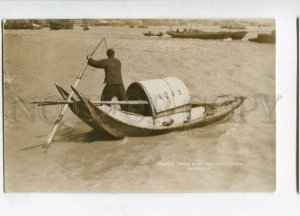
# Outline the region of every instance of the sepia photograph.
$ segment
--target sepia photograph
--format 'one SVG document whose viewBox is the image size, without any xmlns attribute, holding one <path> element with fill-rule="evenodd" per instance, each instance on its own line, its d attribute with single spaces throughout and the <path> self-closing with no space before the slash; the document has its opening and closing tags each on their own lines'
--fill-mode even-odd
<svg viewBox="0 0 300 216">
<path fill-rule="evenodd" d="M 276 104 L 280 99 L 275 93 L 276 19 L 44 19 L 11 19 L 2 21 L 3 35 L 3 96 L 4 148 L 4 192 L 274 192 L 276 188 Z"/>
</svg>

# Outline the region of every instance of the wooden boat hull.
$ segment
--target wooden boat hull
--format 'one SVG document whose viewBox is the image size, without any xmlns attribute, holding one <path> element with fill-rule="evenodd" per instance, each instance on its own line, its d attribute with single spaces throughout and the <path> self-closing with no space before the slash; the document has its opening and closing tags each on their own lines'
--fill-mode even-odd
<svg viewBox="0 0 300 216">
<path fill-rule="evenodd" d="M 259 43 L 265 43 L 272 44 L 276 43 L 276 38 L 274 37 L 269 36 L 271 37 L 267 38 L 252 38 L 248 39 L 249 41 Z"/>
<path fill-rule="evenodd" d="M 253 38 L 247 39 L 252 42 L 263 43 L 276 43 L 276 36 L 275 31 L 272 31 L 271 34 L 258 34 L 257 38 Z"/>
<path fill-rule="evenodd" d="M 73 104 L 68 104 L 73 113 L 79 117 L 84 122 L 91 127 L 102 132 L 105 132 L 117 138 L 121 138 L 125 136 L 146 136 L 157 135 L 173 131 L 182 130 L 190 128 L 201 127 L 221 120 L 229 116 L 242 104 L 246 97 L 233 97 L 221 103 L 203 104 L 194 104 L 191 113 L 191 117 L 189 121 L 183 121 L 180 115 L 174 116 L 175 122 L 171 124 L 166 124 L 166 117 L 161 117 L 153 121 L 152 117 L 143 116 L 115 109 L 112 108 L 106 105 L 96 106 L 82 94 L 75 89 L 73 90 L 80 100 L 80 101 Z M 68 97 L 68 93 L 60 87 L 56 86 L 65 100 Z"/>
<path fill-rule="evenodd" d="M 85 123 L 91 127 L 92 128 L 101 132 L 102 133 L 109 134 L 98 123 L 95 119 L 91 116 L 87 106 L 85 104 L 80 101 L 76 101 L 74 97 L 72 97 L 71 100 L 73 103 L 68 104 L 69 107 L 74 114 Z M 56 84 L 55 84 L 59 92 L 64 100 L 67 100 L 69 93 L 63 89 L 63 88 Z"/>
<path fill-rule="evenodd" d="M 167 34 L 174 38 L 185 38 L 204 39 L 206 40 L 211 39 L 225 39 L 230 38 L 233 40 L 240 40 L 244 38 L 247 33 L 246 31 L 228 32 L 206 32 L 200 31 L 199 33 L 195 32 L 174 32 L 168 31 Z"/>
</svg>

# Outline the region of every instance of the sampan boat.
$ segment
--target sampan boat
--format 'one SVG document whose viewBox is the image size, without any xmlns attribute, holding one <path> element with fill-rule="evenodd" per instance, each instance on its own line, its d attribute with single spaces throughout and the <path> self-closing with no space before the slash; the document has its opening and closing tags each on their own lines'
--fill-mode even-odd
<svg viewBox="0 0 300 216">
<path fill-rule="evenodd" d="M 79 99 L 72 98 L 68 105 L 74 114 L 78 116 L 81 120 L 94 129 L 110 134 L 117 138 L 121 138 L 125 136 L 145 136 L 161 134 L 176 130 L 181 130 L 189 128 L 199 127 L 216 122 L 229 116 L 243 103 L 246 97 L 236 96 L 220 96 L 212 103 L 202 103 L 192 102 L 188 89 L 182 81 L 175 77 L 170 77 L 166 78 L 134 82 L 127 88 L 127 101 L 123 101 L 123 105 L 122 110 L 110 107 L 107 103 L 97 103 L 90 100 L 76 89 L 71 87 Z M 57 85 L 56 86 L 65 101 L 69 95 L 61 86 Z M 133 103 L 137 101 L 141 101 L 141 103 Z"/>
</svg>

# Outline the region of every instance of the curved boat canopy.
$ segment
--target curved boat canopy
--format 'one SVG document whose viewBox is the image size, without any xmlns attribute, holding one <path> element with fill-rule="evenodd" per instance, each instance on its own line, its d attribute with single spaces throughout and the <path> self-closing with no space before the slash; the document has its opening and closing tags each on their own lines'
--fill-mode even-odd
<svg viewBox="0 0 300 216">
<path fill-rule="evenodd" d="M 143 100 L 147 100 L 149 103 L 149 105 L 141 105 L 144 107 L 139 107 L 138 111 L 132 109 L 133 106 L 128 108 L 130 111 L 139 114 L 157 117 L 165 115 L 169 115 L 182 112 L 188 114 L 191 109 L 191 99 L 189 91 L 185 84 L 179 78 L 175 77 L 168 77 L 166 78 L 149 80 L 139 81 L 133 83 L 128 87 L 127 91 L 127 95 L 129 100 L 136 100 L 138 99 Z"/>
</svg>

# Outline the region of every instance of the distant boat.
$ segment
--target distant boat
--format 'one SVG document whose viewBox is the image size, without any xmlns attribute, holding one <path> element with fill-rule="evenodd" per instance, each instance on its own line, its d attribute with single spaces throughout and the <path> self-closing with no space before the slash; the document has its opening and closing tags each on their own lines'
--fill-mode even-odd
<svg viewBox="0 0 300 216">
<path fill-rule="evenodd" d="M 243 39 L 248 32 L 244 31 L 228 32 L 230 31 L 214 32 L 207 32 L 200 30 L 186 30 L 182 31 L 176 30 L 178 31 L 168 31 L 167 34 L 175 38 L 185 38 L 204 39 L 225 39 L 230 38 L 233 40 L 239 40 Z"/>
<path fill-rule="evenodd" d="M 52 22 L 49 24 L 49 28 L 52 30 L 59 30 L 63 28 L 63 27 L 61 23 L 56 23 Z"/>
<path fill-rule="evenodd" d="M 130 25 L 129 28 L 135 28 L 135 26 L 134 25 Z"/>
<path fill-rule="evenodd" d="M 52 21 L 51 23 L 50 21 L 49 28 L 52 30 L 69 29 L 73 29 L 73 23 L 65 21 Z"/>
<path fill-rule="evenodd" d="M 247 39 L 252 42 L 263 43 L 276 43 L 276 34 L 274 29 L 270 34 L 258 34 L 257 38 L 253 38 Z"/>
<path fill-rule="evenodd" d="M 146 33 L 143 33 L 144 36 L 157 36 L 161 37 L 163 34 L 164 33 L 160 32 L 157 34 L 155 34 L 150 31 Z"/>
<path fill-rule="evenodd" d="M 43 28 L 39 25 L 31 21 L 27 20 L 8 20 L 4 22 L 4 29 L 35 29 L 33 30 L 38 29 L 39 29 Z"/>
<path fill-rule="evenodd" d="M 235 25 L 224 25 L 219 28 L 228 29 L 236 29 L 243 30 L 247 28 L 245 26 Z"/>
</svg>

